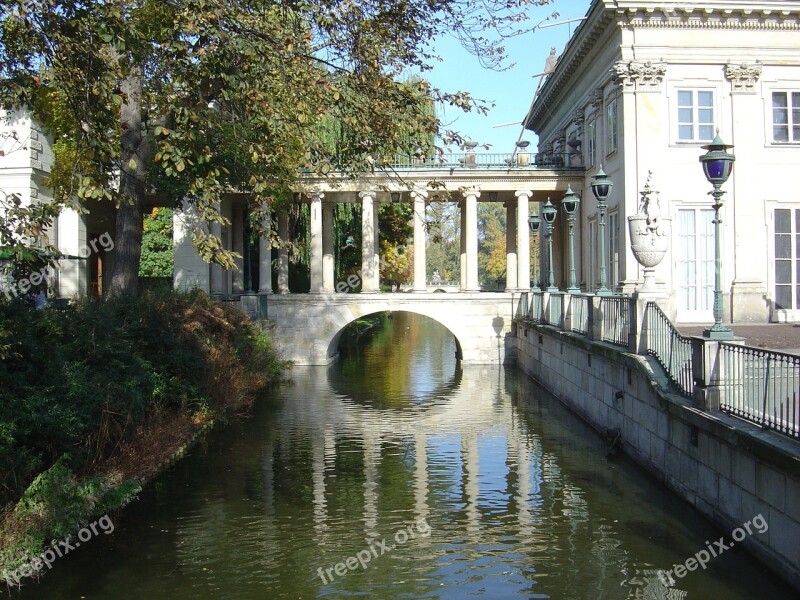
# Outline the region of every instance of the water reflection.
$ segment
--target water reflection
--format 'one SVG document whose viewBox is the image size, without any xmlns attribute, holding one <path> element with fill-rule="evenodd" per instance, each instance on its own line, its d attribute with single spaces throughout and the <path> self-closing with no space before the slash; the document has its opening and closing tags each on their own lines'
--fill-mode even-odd
<svg viewBox="0 0 800 600">
<path fill-rule="evenodd" d="M 195 453 L 148 488 L 141 500 L 119 517 L 114 535 L 102 537 L 57 563 L 44 582 L 20 595 L 24 598 L 305 598 L 547 598 L 580 599 L 775 598 L 792 597 L 744 556 L 732 550 L 680 582 L 680 589 L 665 589 L 655 571 L 682 561 L 704 546 L 704 540 L 720 536 L 694 513 L 624 460 L 606 461 L 604 443 L 560 405 L 509 370 L 493 367 L 457 367 L 449 353 L 424 350 L 428 335 L 442 338 L 430 347 L 447 348 L 447 333 L 414 316 L 404 316 L 402 326 L 425 328 L 415 344 L 404 346 L 394 332 L 376 338 L 362 356 L 350 356 L 339 368 L 295 368 L 292 384 L 283 387 L 248 420 L 217 429 Z M 385 540 L 395 547 L 372 558 L 366 567 L 347 568 L 346 560 Z M 395 533 L 424 518 L 431 534 L 396 543 Z M 374 389 L 360 379 L 384 382 Z M 365 358 L 371 351 L 384 360 Z"/>
</svg>

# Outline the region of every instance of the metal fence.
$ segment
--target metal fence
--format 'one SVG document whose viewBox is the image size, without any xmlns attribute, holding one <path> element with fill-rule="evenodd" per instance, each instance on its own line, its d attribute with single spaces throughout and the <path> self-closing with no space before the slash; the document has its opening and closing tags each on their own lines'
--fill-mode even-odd
<svg viewBox="0 0 800 600">
<path fill-rule="evenodd" d="M 543 292 L 531 292 L 530 297 L 530 307 L 529 318 L 535 322 L 542 322 L 543 318 Z"/>
<path fill-rule="evenodd" d="M 575 294 L 570 297 L 571 324 L 573 332 L 585 335 L 589 335 L 589 316 L 592 305 L 590 296 Z"/>
<path fill-rule="evenodd" d="M 800 398 L 800 357 L 784 353 L 728 343 L 720 343 L 721 383 L 720 409 L 733 415 L 746 419 L 764 427 L 797 439 L 800 438 L 799 404 Z"/>
<path fill-rule="evenodd" d="M 602 319 L 602 340 L 610 343 L 628 347 L 629 343 L 631 328 L 631 313 L 630 308 L 631 298 L 624 296 L 603 296 L 601 299 L 600 308 Z"/>
<path fill-rule="evenodd" d="M 547 306 L 546 323 L 562 330 L 564 325 L 563 320 L 563 313 L 562 309 L 563 303 L 563 294 L 551 293 L 549 296 L 549 301 Z"/>
<path fill-rule="evenodd" d="M 398 169 L 429 169 L 452 168 L 503 169 L 515 168 L 556 170 L 578 168 L 582 168 L 582 162 L 580 153 L 562 153 L 558 154 L 548 153 L 503 153 L 465 152 L 463 153 L 445 153 L 430 157 L 419 155 L 397 155 L 391 162 L 391 168 Z"/>
<path fill-rule="evenodd" d="M 693 390 L 692 363 L 692 348 L 690 339 L 681 335 L 657 304 L 650 302 L 646 305 L 644 318 L 646 329 L 646 350 L 648 354 L 653 355 L 665 370 L 669 378 L 679 389 L 682 395 L 691 398 Z"/>
</svg>

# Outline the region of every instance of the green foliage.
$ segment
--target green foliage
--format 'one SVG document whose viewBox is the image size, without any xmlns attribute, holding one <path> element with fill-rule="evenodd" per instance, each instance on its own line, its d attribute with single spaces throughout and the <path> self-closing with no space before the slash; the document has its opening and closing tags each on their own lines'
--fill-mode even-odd
<svg viewBox="0 0 800 600">
<path fill-rule="evenodd" d="M 59 461 L 47 470 L 38 475 L 24 493 L 4 525 L 3 539 L 8 543 L 0 550 L 0 573 L 12 572 L 42 553 L 51 539 L 64 540 L 93 517 L 123 506 L 141 490 L 137 482 L 131 480 L 116 485 L 101 476 L 79 481 L 68 467 Z"/>
<path fill-rule="evenodd" d="M 505 277 L 507 263 L 506 246 L 506 210 L 502 203 L 489 202 L 478 204 L 479 269 L 479 281 L 490 289 L 494 289 L 497 279 Z"/>
<path fill-rule="evenodd" d="M 139 275 L 143 277 L 153 277 L 164 278 L 173 276 L 174 266 L 173 240 L 172 236 L 173 226 L 173 211 L 169 208 L 154 208 L 149 215 L 145 215 Z"/>
<path fill-rule="evenodd" d="M 98 304 L 86 301 L 63 310 L 35 310 L 16 302 L 0 306 L 0 328 L 8 331 L 3 343 L 9 346 L 7 359 L 0 363 L 0 423 L 0 502 L 16 498 L 37 475 L 63 456 L 64 464 L 82 473 L 112 454 L 119 442 L 150 415 L 170 411 L 196 412 L 206 400 L 214 407 L 223 402 L 227 393 L 245 396 L 265 384 L 281 366 L 264 333 L 239 313 L 220 307 L 199 291 L 185 296 L 171 292 L 160 292 Z"/>
</svg>

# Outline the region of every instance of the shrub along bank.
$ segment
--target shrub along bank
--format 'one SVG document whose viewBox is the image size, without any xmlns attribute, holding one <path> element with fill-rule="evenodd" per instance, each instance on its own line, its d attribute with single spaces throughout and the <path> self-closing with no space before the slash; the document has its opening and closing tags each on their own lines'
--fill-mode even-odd
<svg viewBox="0 0 800 600">
<path fill-rule="evenodd" d="M 4 506 L 0 528 L 0 578 L 42 552 L 46 543 L 74 531 L 93 517 L 125 504 L 139 491 L 141 483 L 188 442 L 202 428 L 221 416 L 246 411 L 268 382 L 277 379 L 283 366 L 265 333 L 242 314 L 213 302 L 201 291 L 184 295 L 164 291 L 102 303 L 86 301 L 60 309 L 36 310 L 17 302 L 0 305 L 0 506 Z"/>
</svg>

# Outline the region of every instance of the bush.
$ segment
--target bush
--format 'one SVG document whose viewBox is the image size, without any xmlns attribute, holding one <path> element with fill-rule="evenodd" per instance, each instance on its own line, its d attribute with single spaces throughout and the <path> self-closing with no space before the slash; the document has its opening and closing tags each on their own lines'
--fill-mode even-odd
<svg viewBox="0 0 800 600">
<path fill-rule="evenodd" d="M 36 476 L 62 460 L 64 466 L 82 477 L 111 456 L 123 438 L 150 415 L 211 410 L 212 415 L 232 406 L 236 410 L 248 405 L 262 387 L 280 372 L 281 365 L 265 334 L 239 312 L 218 305 L 201 292 L 182 294 L 158 289 L 136 298 L 124 298 L 100 304 L 86 299 L 63 310 L 35 310 L 20 303 L 0 304 L 0 348 L 5 348 L 0 375 L 0 503 L 17 499 Z"/>
</svg>

